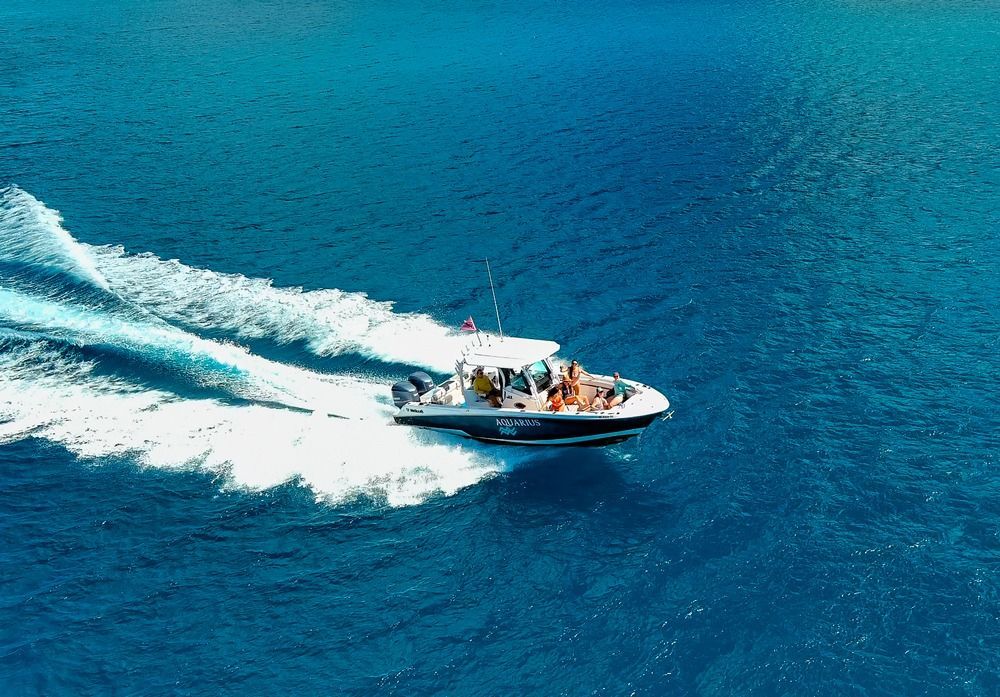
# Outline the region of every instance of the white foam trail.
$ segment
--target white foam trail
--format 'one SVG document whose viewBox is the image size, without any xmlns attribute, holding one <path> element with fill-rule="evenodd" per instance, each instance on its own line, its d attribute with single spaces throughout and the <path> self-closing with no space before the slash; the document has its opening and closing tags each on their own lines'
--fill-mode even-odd
<svg viewBox="0 0 1000 697">
<path fill-rule="evenodd" d="M 273 288 L 269 281 L 203 271 L 147 255 L 129 256 L 120 248 L 82 246 L 62 228 L 58 214 L 18 188 L 7 188 L 0 198 L 0 259 L 72 276 L 111 292 L 126 302 L 91 300 L 91 306 L 0 287 L 0 322 L 5 326 L 0 348 L 0 444 L 31 436 L 50 440 L 85 458 L 127 454 L 152 467 L 204 467 L 224 474 L 235 485 L 260 489 L 299 477 L 322 497 L 340 501 L 360 493 L 383 498 L 393 506 L 419 502 L 435 491 L 450 494 L 498 470 L 501 464 L 479 450 L 444 444 L 427 433 L 393 425 L 384 385 L 347 376 L 322 375 L 255 356 L 238 346 L 207 340 L 166 323 L 170 319 L 192 326 L 230 330 L 242 337 L 265 337 L 285 342 L 302 340 L 321 356 L 349 351 L 446 370 L 462 339 L 424 315 L 393 314 L 391 304 L 372 301 L 361 294 Z M 258 402 L 264 400 L 316 410 L 313 415 L 258 405 L 234 405 L 211 399 L 188 399 L 96 373 L 93 366 L 51 348 L 53 340 L 79 346 L 110 346 Z M 344 419 L 325 418 L 324 413 L 340 414 Z"/>
<path fill-rule="evenodd" d="M 151 254 L 130 255 L 121 247 L 83 245 L 99 270 L 108 280 L 111 288 L 122 297 L 141 306 L 170 321 L 198 328 L 223 330 L 244 338 L 266 338 L 282 343 L 303 342 L 315 355 L 326 356 L 353 353 L 382 360 L 426 367 L 441 372 L 450 373 L 466 339 L 424 314 L 394 313 L 391 302 L 372 300 L 362 293 L 351 293 L 333 289 L 306 291 L 300 288 L 275 288 L 270 280 L 250 278 L 237 274 L 226 274 L 189 267 L 176 260 L 162 260 Z"/>
<path fill-rule="evenodd" d="M 380 418 L 361 421 L 336 419 L 258 406 L 234 406 L 207 399 L 191 400 L 161 391 L 141 389 L 124 381 L 94 373 L 90 364 L 71 360 L 60 352 L 39 345 L 9 346 L 0 352 L 0 433 L 0 444 L 31 436 L 57 443 L 83 458 L 130 456 L 147 466 L 167 468 L 201 468 L 222 474 L 230 485 L 255 489 L 268 488 L 299 477 L 319 498 L 339 502 L 364 494 L 394 506 L 416 504 L 437 493 L 451 494 L 499 470 L 499 465 L 478 452 L 426 440 L 417 430 L 391 425 L 388 406 L 381 406 Z"/>
<path fill-rule="evenodd" d="M 370 411 L 369 403 L 375 396 L 370 389 L 360 390 L 351 378 L 321 375 L 254 356 L 242 347 L 203 339 L 160 322 L 150 323 L 122 318 L 97 310 L 72 306 L 0 288 L 0 320 L 21 329 L 29 329 L 60 337 L 75 345 L 110 346 L 185 374 L 200 384 L 222 387 L 231 393 L 249 399 L 273 401 L 304 409 L 361 417 Z"/>
<path fill-rule="evenodd" d="M 108 282 L 95 266 L 93 261 L 80 245 L 62 226 L 62 219 L 58 211 L 49 208 L 28 193 L 14 186 L 0 190 L 0 260 L 11 261 L 48 268 L 67 274 L 106 290 L 110 287 Z"/>
<path fill-rule="evenodd" d="M 15 186 L 0 191 L 0 258 L 40 266 L 84 280 L 170 322 L 198 328 L 223 330 L 245 339 L 265 338 L 282 343 L 303 342 L 316 355 L 325 356 L 353 353 L 382 360 L 426 367 L 441 372 L 449 372 L 466 339 L 423 313 L 394 313 L 392 302 L 371 300 L 365 294 L 329 289 L 306 291 L 300 288 L 275 288 L 271 281 L 189 267 L 176 260 L 163 260 L 151 254 L 127 254 L 121 246 L 92 246 L 78 242 L 62 227 L 60 214 Z"/>
</svg>

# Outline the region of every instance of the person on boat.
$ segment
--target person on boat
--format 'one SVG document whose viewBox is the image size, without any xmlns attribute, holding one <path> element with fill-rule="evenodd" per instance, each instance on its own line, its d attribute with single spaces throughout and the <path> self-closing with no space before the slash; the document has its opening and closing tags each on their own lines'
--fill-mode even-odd
<svg viewBox="0 0 1000 697">
<path fill-rule="evenodd" d="M 560 386 L 559 387 L 564 403 L 568 405 L 576 404 L 580 410 L 586 409 L 589 405 L 589 401 L 585 396 L 579 395 L 573 386 L 569 374 L 563 374 Z"/>
<path fill-rule="evenodd" d="M 612 387 L 609 391 L 608 395 L 611 399 L 608 403 L 608 408 L 613 408 L 623 403 L 627 397 L 626 392 L 628 388 L 627 384 L 621 380 L 619 372 L 615 372 L 613 375 L 614 382 Z"/>
<path fill-rule="evenodd" d="M 591 412 L 602 411 L 608 408 L 608 402 L 602 394 L 602 390 L 598 389 L 593 400 L 586 410 Z"/>
<path fill-rule="evenodd" d="M 581 388 L 580 383 L 581 378 L 584 371 L 576 359 L 572 360 L 567 372 L 570 381 L 576 395 L 580 395 Z"/>
<path fill-rule="evenodd" d="M 473 389 L 480 397 L 489 401 L 492 406 L 497 407 L 502 407 L 502 395 L 500 391 L 493 383 L 490 377 L 486 375 L 483 368 L 479 367 L 476 371 L 475 378 L 473 381 Z"/>
<path fill-rule="evenodd" d="M 548 395 L 548 400 L 545 406 L 545 410 L 555 412 L 564 412 L 566 409 L 562 394 L 561 388 L 557 386 L 550 389 Z"/>
</svg>

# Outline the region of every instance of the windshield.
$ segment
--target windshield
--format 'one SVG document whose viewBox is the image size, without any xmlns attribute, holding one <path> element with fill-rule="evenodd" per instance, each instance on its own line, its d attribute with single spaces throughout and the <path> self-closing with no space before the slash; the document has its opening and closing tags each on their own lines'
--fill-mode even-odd
<svg viewBox="0 0 1000 697">
<path fill-rule="evenodd" d="M 539 394 L 544 394 L 547 389 L 551 386 L 551 378 L 548 367 L 544 361 L 537 361 L 526 368 L 526 372 L 530 378 L 534 383 Z"/>
<path fill-rule="evenodd" d="M 548 367 L 544 361 L 537 361 L 512 376 L 510 383 L 511 387 L 527 395 L 532 395 L 531 384 L 534 384 L 539 395 L 544 395 L 546 391 L 551 385 L 551 378 Z"/>
</svg>

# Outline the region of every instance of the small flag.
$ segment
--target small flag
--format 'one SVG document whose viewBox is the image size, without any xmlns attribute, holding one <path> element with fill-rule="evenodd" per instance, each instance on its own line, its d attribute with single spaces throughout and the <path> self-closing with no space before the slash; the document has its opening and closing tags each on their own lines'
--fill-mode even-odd
<svg viewBox="0 0 1000 697">
<path fill-rule="evenodd" d="M 463 323 L 460 328 L 461 331 L 478 331 L 478 330 L 473 320 L 472 316 L 469 316 Z"/>
</svg>

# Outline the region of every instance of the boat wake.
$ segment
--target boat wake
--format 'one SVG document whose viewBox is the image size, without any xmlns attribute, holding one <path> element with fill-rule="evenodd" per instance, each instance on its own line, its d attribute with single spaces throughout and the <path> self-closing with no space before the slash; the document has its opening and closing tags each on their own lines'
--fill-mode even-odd
<svg viewBox="0 0 1000 697">
<path fill-rule="evenodd" d="M 323 374 L 258 356 L 234 342 L 258 337 L 280 343 L 300 342 L 319 356 L 354 353 L 369 358 L 442 369 L 437 357 L 454 355 L 457 336 L 427 316 L 394 313 L 390 304 L 339 291 L 274 288 L 269 281 L 196 269 L 147 254 L 130 256 L 121 248 L 80 244 L 63 228 L 58 214 L 24 191 L 11 186 L 0 193 L 0 444 L 30 437 L 57 443 L 85 459 L 127 455 L 146 467 L 203 468 L 220 473 L 228 485 L 263 489 L 295 478 L 313 488 L 318 498 L 339 501 L 361 496 L 397 505 L 414 504 L 439 491 L 448 495 L 500 469 L 503 464 L 482 450 L 393 425 L 384 382 L 357 376 Z M 198 336 L 201 329 L 232 338 L 225 342 Z"/>
<path fill-rule="evenodd" d="M 394 313 L 391 302 L 370 300 L 365 294 L 329 289 L 307 291 L 300 288 L 275 288 L 271 281 L 192 268 L 174 260 L 163 260 L 151 254 L 129 255 L 121 246 L 85 246 L 98 271 L 108 278 L 110 290 L 166 320 L 197 329 L 224 330 L 242 339 L 264 338 L 286 344 L 301 342 L 314 354 L 325 357 L 350 353 L 384 361 L 423 366 L 441 372 L 451 372 L 454 358 L 462 347 L 462 338 L 426 315 Z"/>
</svg>

